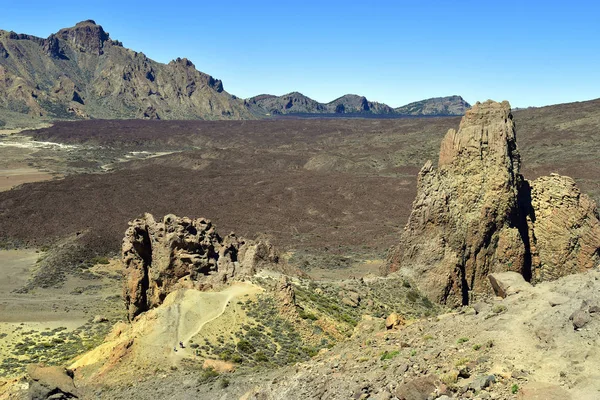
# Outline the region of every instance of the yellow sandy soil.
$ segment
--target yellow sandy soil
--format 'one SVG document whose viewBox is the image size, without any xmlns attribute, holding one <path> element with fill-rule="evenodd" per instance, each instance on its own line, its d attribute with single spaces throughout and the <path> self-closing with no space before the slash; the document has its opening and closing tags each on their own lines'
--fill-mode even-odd
<svg viewBox="0 0 600 400">
<path fill-rule="evenodd" d="M 176 291 L 169 294 L 162 305 L 141 315 L 130 325 L 123 324 L 115 327 L 115 331 L 109 336 L 104 344 L 79 357 L 69 368 L 81 370 L 89 378 L 98 374 L 119 377 L 135 368 L 153 368 L 167 364 L 175 365 L 185 358 L 194 357 L 193 350 L 188 347 L 189 340 L 202 333 L 204 326 L 209 324 L 211 329 L 218 325 L 230 302 L 246 295 L 252 295 L 262 292 L 262 288 L 249 283 L 235 283 L 220 292 L 203 292 L 185 289 Z M 180 340 L 187 347 L 183 349 L 179 347 Z M 231 319 L 225 318 L 225 322 L 229 324 Z"/>
</svg>

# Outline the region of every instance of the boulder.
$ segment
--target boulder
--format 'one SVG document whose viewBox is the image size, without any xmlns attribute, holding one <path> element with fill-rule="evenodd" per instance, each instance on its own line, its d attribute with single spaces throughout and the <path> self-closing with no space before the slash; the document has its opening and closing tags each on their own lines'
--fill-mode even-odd
<svg viewBox="0 0 600 400">
<path fill-rule="evenodd" d="M 168 215 L 158 222 L 149 213 L 142 218 L 132 221 L 124 236 L 122 248 L 122 259 L 124 266 L 124 298 L 130 320 L 145 311 L 160 305 L 170 292 L 179 288 L 192 288 L 200 290 L 214 288 L 231 280 L 242 279 L 252 276 L 259 267 L 278 264 L 279 259 L 278 254 L 270 243 L 260 241 L 256 242 L 237 237 L 234 233 L 223 238 L 219 235 L 210 220 L 202 218 L 193 219 Z"/>
<path fill-rule="evenodd" d="M 531 288 L 531 284 L 525 281 L 522 275 L 518 273 L 510 271 L 491 274 L 488 277 L 493 290 L 496 295 L 505 298 L 509 296 Z"/>
<path fill-rule="evenodd" d="M 80 396 L 73 382 L 73 372 L 58 366 L 46 366 L 42 364 L 32 364 L 27 366 L 27 374 L 30 379 L 29 392 L 29 398 L 33 400 L 60 399 L 70 399 L 79 398 Z"/>
<path fill-rule="evenodd" d="M 396 388 L 395 395 L 400 400 L 427 400 L 435 392 L 436 388 L 435 380 L 433 376 L 425 376 L 408 381 L 401 384 Z"/>
<path fill-rule="evenodd" d="M 490 386 L 491 384 L 496 382 L 496 379 L 494 375 L 483 375 L 476 377 L 471 383 L 469 387 L 474 391 L 476 392 L 480 392 L 481 390 L 486 388 Z"/>
<path fill-rule="evenodd" d="M 529 382 L 519 389 L 517 396 L 517 400 L 571 400 L 573 397 L 563 388 L 557 385 L 539 382 Z"/>
<path fill-rule="evenodd" d="M 386 318 L 385 323 L 387 329 L 392 329 L 396 327 L 404 324 L 404 322 L 403 318 L 398 315 L 396 312 L 392 313 Z"/>
<path fill-rule="evenodd" d="M 582 308 L 573 312 L 569 318 L 572 322 L 574 329 L 578 330 L 582 328 L 586 325 L 591 321 L 591 315 L 588 309 L 586 309 Z"/>
<path fill-rule="evenodd" d="M 278 283 L 276 291 L 276 295 L 280 305 L 283 311 L 287 313 L 296 313 L 296 301 L 294 287 L 286 275 L 282 275 Z"/>
</svg>

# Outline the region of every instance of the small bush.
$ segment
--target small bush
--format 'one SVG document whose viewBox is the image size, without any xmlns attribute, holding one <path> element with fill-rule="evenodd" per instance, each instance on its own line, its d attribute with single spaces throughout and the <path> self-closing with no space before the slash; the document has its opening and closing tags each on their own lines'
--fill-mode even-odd
<svg viewBox="0 0 600 400">
<path fill-rule="evenodd" d="M 469 341 L 469 338 L 465 337 L 462 337 L 457 340 L 457 344 L 461 344 Z"/>
<path fill-rule="evenodd" d="M 105 265 L 110 263 L 109 259 L 106 257 L 93 257 L 91 261 L 94 265 L 99 264 Z"/>
<path fill-rule="evenodd" d="M 225 377 L 221 379 L 219 384 L 222 389 L 223 389 L 227 388 L 230 384 L 230 380 L 227 378 Z"/>
<path fill-rule="evenodd" d="M 238 350 L 243 353 L 250 354 L 254 353 L 255 349 L 253 345 L 248 341 L 244 339 L 243 339 L 238 342 L 237 347 Z"/>
<path fill-rule="evenodd" d="M 214 368 L 210 367 L 209 368 L 203 369 L 198 380 L 199 383 L 206 383 L 212 381 L 219 376 L 219 372 L 214 369 Z"/>
<path fill-rule="evenodd" d="M 480 344 L 476 344 L 472 346 L 473 350 L 477 351 L 480 350 L 481 346 Z"/>
<path fill-rule="evenodd" d="M 499 305 L 495 305 L 492 309 L 492 312 L 496 314 L 499 314 L 504 312 L 507 311 L 507 307 L 505 305 L 497 304 Z"/>
<path fill-rule="evenodd" d="M 314 321 L 318 319 L 318 317 L 311 313 L 307 312 L 303 311 L 305 310 L 300 310 L 299 315 L 302 319 L 307 319 L 312 320 Z"/>
<path fill-rule="evenodd" d="M 516 395 L 519 390 L 519 386 L 517 384 L 513 384 L 511 388 L 511 393 Z"/>
<path fill-rule="evenodd" d="M 400 352 L 397 350 L 395 350 L 390 352 L 386 351 L 381 355 L 380 360 L 388 360 L 392 359 L 397 356 Z"/>
</svg>

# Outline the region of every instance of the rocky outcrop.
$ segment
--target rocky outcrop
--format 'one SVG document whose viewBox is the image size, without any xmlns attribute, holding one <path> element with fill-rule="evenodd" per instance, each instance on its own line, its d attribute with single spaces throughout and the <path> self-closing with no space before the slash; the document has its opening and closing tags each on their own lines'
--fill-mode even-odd
<svg viewBox="0 0 600 400">
<path fill-rule="evenodd" d="M 35 400 L 58 399 L 70 399 L 81 398 L 73 382 L 73 372 L 62 367 L 56 366 L 47 366 L 40 364 L 30 364 L 27 369 L 27 373 L 30 380 L 28 398 Z"/>
<path fill-rule="evenodd" d="M 572 178 L 553 174 L 548 177 L 541 177 L 531 182 L 530 187 L 531 208 L 528 220 L 529 224 L 532 254 L 532 280 L 536 282 L 555 279 L 565 275 L 584 271 L 597 266 L 600 262 L 600 223 L 595 202 L 588 196 L 580 192 Z"/>
<path fill-rule="evenodd" d="M 170 292 L 179 288 L 191 288 L 202 290 L 213 288 L 234 279 L 241 279 L 252 276 L 260 266 L 276 264 L 279 260 L 276 250 L 267 242 L 246 240 L 231 234 L 223 238 L 216 232 L 215 227 L 209 220 L 203 218 L 193 219 L 168 215 L 160 221 L 156 221 L 152 215 L 146 213 L 143 218 L 132 221 L 125 235 L 122 248 L 122 258 L 124 266 L 124 299 L 130 321 L 143 312 L 160 305 Z"/>
<path fill-rule="evenodd" d="M 532 283 L 587 269 L 597 264 L 600 245 L 599 224 L 595 204 L 587 196 L 581 195 L 571 178 L 555 176 L 539 179 L 530 184 L 520 175 L 520 158 L 516 142 L 516 134 L 509 103 L 488 101 L 476 104 L 463 118 L 458 131 L 450 129 L 442 141 L 437 170 L 429 161 L 418 174 L 417 193 L 412 212 L 398 245 L 391 250 L 384 273 L 399 271 L 418 282 L 419 288 L 433 300 L 452 306 L 468 304 L 473 292 L 491 292 L 487 275 L 508 270 L 516 272 Z"/>
<path fill-rule="evenodd" d="M 521 217 L 519 211 L 518 190 L 522 179 L 519 173 L 520 159 L 516 146 L 516 136 L 509 103 L 486 102 L 476 104 L 463 118 L 458 131 L 449 130 L 442 142 L 438 170 L 429 162 L 423 167 L 418 176 L 418 193 L 413 205 L 413 210 L 399 244 L 391 253 L 388 264 L 388 273 L 401 268 L 419 282 L 419 286 L 432 300 L 451 305 L 467 304 L 470 290 L 482 290 L 487 284 L 487 274 L 505 270 L 521 271 L 526 265 L 526 250 L 519 227 Z"/>
<path fill-rule="evenodd" d="M 60 38 L 79 51 L 101 56 L 103 52 L 104 43 L 109 40 L 109 35 L 101 26 L 96 24 L 94 20 L 88 20 L 77 23 L 75 27 L 62 29 L 55 35 L 50 37 L 53 39 Z"/>
</svg>

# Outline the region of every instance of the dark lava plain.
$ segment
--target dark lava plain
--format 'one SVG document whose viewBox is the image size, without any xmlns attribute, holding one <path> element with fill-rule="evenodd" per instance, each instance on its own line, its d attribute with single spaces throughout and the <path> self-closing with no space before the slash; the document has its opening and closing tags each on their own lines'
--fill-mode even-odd
<svg viewBox="0 0 600 400">
<path fill-rule="evenodd" d="M 448 129 L 458 127 L 459 117 L 397 119 L 291 119 L 252 121 L 188 121 L 98 120 L 56 123 L 51 128 L 27 132 L 36 140 L 91 146 L 99 152 L 117 148 L 128 151 L 169 151 L 174 153 L 153 158 L 116 164 L 107 172 L 92 170 L 88 173 L 70 175 L 60 180 L 27 184 L 0 194 L 0 242 L 7 246 L 52 246 L 69 242 L 72 247 L 68 262 L 75 268 L 95 256 L 117 254 L 128 221 L 146 212 L 159 216 L 170 213 L 211 219 L 223 235 L 232 231 L 249 238 L 268 237 L 283 250 L 320 257 L 312 261 L 336 267 L 339 257 L 369 258 L 384 257 L 387 249 L 394 244 L 407 219 L 416 190 L 416 175 L 427 159 L 436 160 L 440 141 Z M 582 190 L 600 200 L 600 100 L 514 111 L 522 160 L 522 170 L 528 180 L 554 171 L 576 179 Z"/>
</svg>

